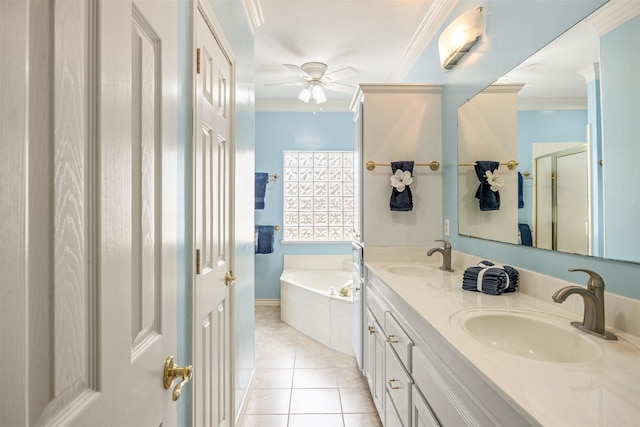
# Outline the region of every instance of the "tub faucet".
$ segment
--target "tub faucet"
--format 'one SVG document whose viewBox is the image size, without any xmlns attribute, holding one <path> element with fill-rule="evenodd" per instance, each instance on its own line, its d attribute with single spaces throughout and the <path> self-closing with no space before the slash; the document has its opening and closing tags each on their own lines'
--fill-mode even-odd
<svg viewBox="0 0 640 427">
<path fill-rule="evenodd" d="M 584 313 L 583 322 L 571 322 L 571 324 L 579 329 L 604 339 L 613 340 L 617 340 L 617 336 L 610 332 L 605 330 L 604 295 L 604 282 L 601 276 L 592 271 L 583 269 L 569 269 L 570 272 L 580 271 L 591 275 L 586 289 L 580 286 L 569 286 L 562 288 L 553 294 L 552 298 L 555 303 L 562 303 L 570 295 L 576 293 L 583 297 L 584 304 Z"/>
<path fill-rule="evenodd" d="M 444 242 L 444 248 L 433 248 L 428 251 L 427 254 L 429 256 L 436 252 L 440 252 L 443 256 L 443 263 L 440 269 L 445 271 L 452 272 L 451 265 L 451 245 L 448 241 L 444 240 L 434 240 L 437 242 Z"/>
<path fill-rule="evenodd" d="M 343 286 L 339 292 L 339 295 L 342 297 L 349 297 L 351 296 L 352 286 L 353 286 L 352 283 L 344 286 Z"/>
</svg>

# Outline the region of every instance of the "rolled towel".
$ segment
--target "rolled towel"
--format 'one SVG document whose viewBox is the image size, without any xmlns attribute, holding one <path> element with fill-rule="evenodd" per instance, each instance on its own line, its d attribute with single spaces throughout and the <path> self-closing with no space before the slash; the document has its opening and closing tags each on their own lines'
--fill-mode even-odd
<svg viewBox="0 0 640 427">
<path fill-rule="evenodd" d="M 510 266 L 504 265 L 495 265 L 488 261 L 482 261 L 476 266 L 467 268 L 464 273 L 462 286 L 464 290 L 480 292 L 492 295 L 499 295 L 506 292 L 513 292 L 517 290 L 519 277 L 517 270 Z"/>
</svg>

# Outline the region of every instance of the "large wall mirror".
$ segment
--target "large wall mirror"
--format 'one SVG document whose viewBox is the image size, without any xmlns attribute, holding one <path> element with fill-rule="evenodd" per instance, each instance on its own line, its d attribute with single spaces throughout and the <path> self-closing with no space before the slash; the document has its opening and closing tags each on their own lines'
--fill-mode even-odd
<svg viewBox="0 0 640 427">
<path fill-rule="evenodd" d="M 636 1 L 612 0 L 464 104 L 458 109 L 458 178 L 459 234 L 467 236 L 540 248 L 640 263 L 640 5 Z"/>
</svg>

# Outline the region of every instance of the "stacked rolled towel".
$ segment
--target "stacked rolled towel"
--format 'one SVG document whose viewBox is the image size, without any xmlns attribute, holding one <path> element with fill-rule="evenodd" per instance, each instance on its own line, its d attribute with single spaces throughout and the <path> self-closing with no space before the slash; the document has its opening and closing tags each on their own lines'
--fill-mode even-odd
<svg viewBox="0 0 640 427">
<path fill-rule="evenodd" d="M 483 260 L 476 266 L 467 268 L 464 273 L 462 287 L 465 290 L 481 292 L 492 295 L 500 295 L 506 292 L 512 292 L 517 291 L 519 275 L 517 270 L 510 266 L 506 265 L 496 265 L 489 261 Z"/>
</svg>

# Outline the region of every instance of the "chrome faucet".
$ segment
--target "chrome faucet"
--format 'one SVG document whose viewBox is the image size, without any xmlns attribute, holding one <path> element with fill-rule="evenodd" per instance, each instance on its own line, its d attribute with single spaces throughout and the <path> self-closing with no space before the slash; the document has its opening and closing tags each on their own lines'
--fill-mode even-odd
<svg viewBox="0 0 640 427">
<path fill-rule="evenodd" d="M 444 248 L 432 248 L 427 252 L 427 256 L 431 256 L 436 252 L 440 252 L 443 256 L 443 263 L 440 269 L 445 271 L 452 272 L 451 263 L 451 245 L 448 241 L 444 240 L 434 240 L 437 242 L 444 242 Z"/>
<path fill-rule="evenodd" d="M 584 305 L 584 313 L 583 322 L 571 322 L 571 324 L 579 329 L 604 339 L 613 340 L 617 340 L 617 336 L 610 332 L 605 330 L 604 293 L 604 282 L 601 276 L 592 271 L 584 269 L 569 269 L 570 272 L 580 271 L 591 275 L 586 289 L 580 286 L 569 286 L 562 288 L 553 294 L 552 298 L 555 303 L 562 303 L 571 294 L 578 294 L 583 297 Z"/>
</svg>

